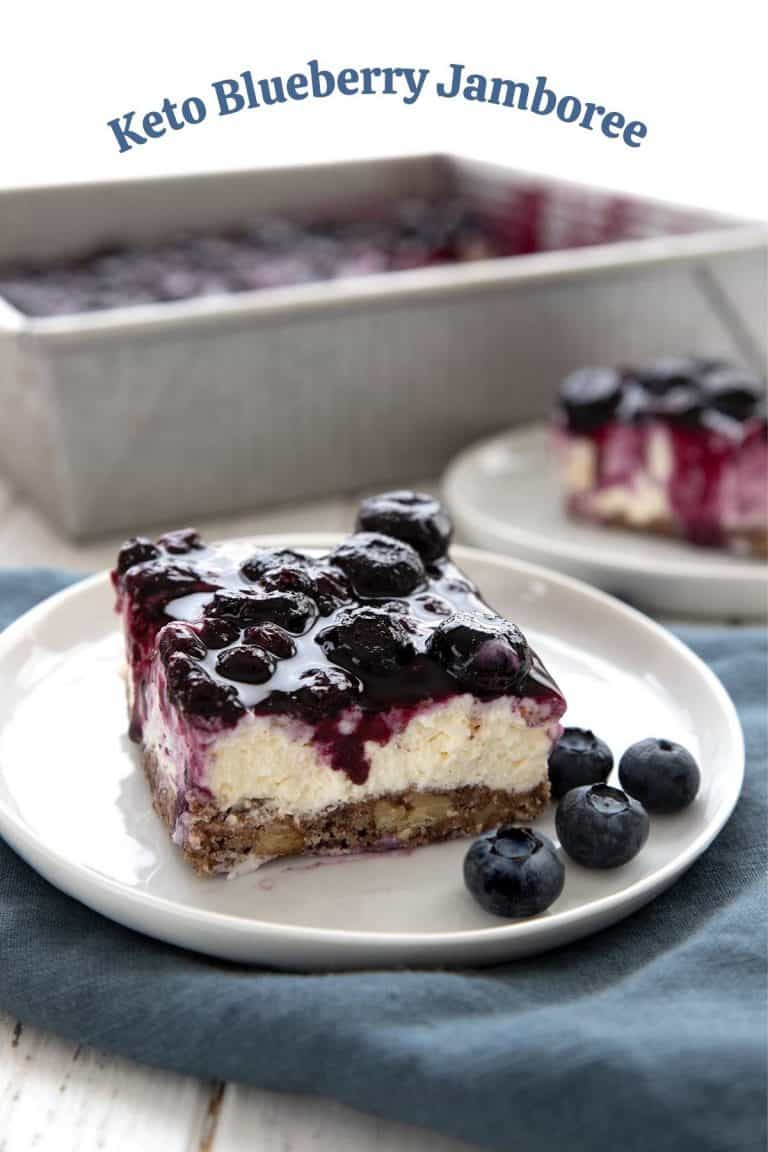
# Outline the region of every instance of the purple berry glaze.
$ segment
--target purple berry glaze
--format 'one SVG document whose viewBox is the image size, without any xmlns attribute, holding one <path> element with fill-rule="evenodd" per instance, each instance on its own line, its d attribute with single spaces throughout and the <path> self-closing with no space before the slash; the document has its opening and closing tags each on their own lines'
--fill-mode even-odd
<svg viewBox="0 0 768 1152">
<path fill-rule="evenodd" d="M 447 557 L 436 561 L 425 571 L 417 552 L 401 541 L 358 533 L 330 558 L 349 563 L 352 579 L 363 583 L 368 595 L 353 592 L 349 577 L 323 557 L 238 552 L 237 546 L 196 547 L 184 565 L 159 541 L 160 557 L 113 576 L 128 635 L 128 654 L 134 680 L 133 737 L 140 738 L 147 710 L 147 684 L 155 674 L 164 721 L 173 728 L 183 727 L 188 750 L 188 784 L 202 786 L 203 750 L 214 735 L 235 724 L 246 714 L 277 716 L 310 729 L 310 737 L 328 763 L 359 783 L 367 778 L 366 742 L 385 744 L 419 712 L 468 691 L 483 701 L 507 694 L 519 700 L 529 724 L 556 722 L 566 707 L 558 688 L 518 630 L 498 617 Z M 275 574 L 301 573 L 301 590 L 273 591 Z M 159 649 L 165 672 L 155 670 L 155 649 Z M 383 591 L 394 583 L 400 590 L 396 598 Z M 370 595 L 372 586 L 382 588 L 381 596 Z M 371 571 L 365 571 L 367 541 Z"/>
</svg>

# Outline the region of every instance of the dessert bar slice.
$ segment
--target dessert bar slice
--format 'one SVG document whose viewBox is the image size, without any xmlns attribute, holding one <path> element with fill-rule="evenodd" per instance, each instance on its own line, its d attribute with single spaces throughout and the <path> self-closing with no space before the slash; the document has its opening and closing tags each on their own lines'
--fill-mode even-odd
<svg viewBox="0 0 768 1152">
<path fill-rule="evenodd" d="M 680 537 L 697 544 L 723 548 L 746 555 L 768 557 L 768 432 L 765 383 L 742 370 L 713 360 L 662 360 L 632 369 L 583 369 L 568 376 L 562 386 L 556 420 L 566 505 L 571 516 L 595 522 Z"/>
<path fill-rule="evenodd" d="M 388 849 L 476 833 L 506 821 L 532 819 L 548 796 L 547 757 L 565 707 L 561 693 L 519 630 L 494 612 L 446 554 L 452 527 L 442 507 L 428 496 L 397 491 L 363 503 L 357 532 L 327 555 L 259 548 L 241 541 L 207 547 L 192 530 L 168 534 L 155 542 L 135 538 L 122 547 L 113 577 L 125 629 L 132 738 L 140 743 L 155 808 L 190 862 L 200 872 L 237 873 L 284 854 Z"/>
</svg>

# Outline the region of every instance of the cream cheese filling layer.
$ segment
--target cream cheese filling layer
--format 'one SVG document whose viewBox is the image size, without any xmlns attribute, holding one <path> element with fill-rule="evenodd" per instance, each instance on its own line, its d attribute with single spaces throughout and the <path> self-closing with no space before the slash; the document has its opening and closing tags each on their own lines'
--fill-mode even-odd
<svg viewBox="0 0 768 1152">
<path fill-rule="evenodd" d="M 219 734 L 207 747 L 203 783 L 221 809 L 247 801 L 263 801 L 271 815 L 307 817 L 348 802 L 410 789 L 447 790 L 472 785 L 523 793 L 547 780 L 547 755 L 560 729 L 557 722 L 531 728 L 525 718 L 525 704 L 502 697 L 485 703 L 466 694 L 420 710 L 383 745 L 370 741 L 364 746 L 370 769 L 366 782 L 354 784 L 344 772 L 333 768 L 312 737 L 312 729 L 289 718 L 248 714 L 235 729 Z M 145 747 L 155 755 L 159 768 L 172 782 L 178 778 L 180 748 L 174 748 L 153 709 L 144 732 Z"/>
</svg>

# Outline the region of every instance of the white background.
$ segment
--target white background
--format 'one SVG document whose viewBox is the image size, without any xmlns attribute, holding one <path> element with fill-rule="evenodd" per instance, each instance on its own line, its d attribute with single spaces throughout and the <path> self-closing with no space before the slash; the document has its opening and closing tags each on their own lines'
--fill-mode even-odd
<svg viewBox="0 0 768 1152">
<path fill-rule="evenodd" d="M 17 0 L 4 4 L 0 50 L 0 187 L 439 149 L 510 161 L 521 168 L 756 217 L 768 217 L 765 57 L 768 46 L 768 8 L 762 0 L 708 3 L 673 0 L 641 4 L 586 0 L 427 3 L 423 0 L 258 2 L 134 0 L 129 4 Z M 436 98 L 433 82 L 411 108 L 396 97 L 334 97 L 253 110 L 224 118 L 214 116 L 211 82 L 250 69 L 260 78 L 302 70 L 313 56 L 327 68 L 394 65 L 432 68 L 431 82 L 456 61 L 468 70 L 529 82 L 543 72 L 557 93 L 594 101 L 648 123 L 648 135 L 639 150 L 559 121 L 501 107 Z M 133 109 L 142 113 L 190 95 L 201 95 L 209 107 L 208 120 L 120 155 L 106 121 Z"/>
</svg>

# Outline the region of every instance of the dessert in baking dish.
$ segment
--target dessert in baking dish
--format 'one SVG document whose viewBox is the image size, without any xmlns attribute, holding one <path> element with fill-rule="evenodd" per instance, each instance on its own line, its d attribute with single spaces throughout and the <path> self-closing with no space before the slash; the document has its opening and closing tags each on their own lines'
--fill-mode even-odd
<svg viewBox="0 0 768 1152">
<path fill-rule="evenodd" d="M 765 382 L 738 368 L 709 360 L 662 360 L 629 369 L 593 368 L 573 372 L 562 384 L 556 420 L 566 505 L 572 517 L 683 538 L 693 543 L 727 549 L 746 555 L 768 557 L 768 432 Z"/>
<path fill-rule="evenodd" d="M 243 227 L 222 232 L 172 237 L 164 243 L 116 246 L 56 262 L 0 269 L 0 294 L 24 314 L 41 317 L 65 315 L 287 287 L 321 281 L 420 268 L 487 258 L 497 254 L 498 244 L 491 222 L 459 198 L 446 197 L 433 200 L 406 200 L 354 220 L 319 219 L 300 223 L 281 216 L 262 217 Z"/>
<path fill-rule="evenodd" d="M 518 628 L 495 613 L 447 555 L 452 526 L 440 505 L 428 496 L 398 491 L 370 499 L 361 506 L 357 532 L 326 555 L 256 546 L 246 540 L 206 546 L 194 531 L 174 532 L 157 540 L 133 539 L 122 547 L 113 576 L 126 636 L 131 734 L 140 743 L 155 808 L 194 867 L 200 872 L 238 873 L 274 857 L 303 852 L 345 852 L 417 845 L 478 832 L 511 820 L 533 818 L 548 796 L 547 759 L 566 705 L 561 692 Z"/>
</svg>

